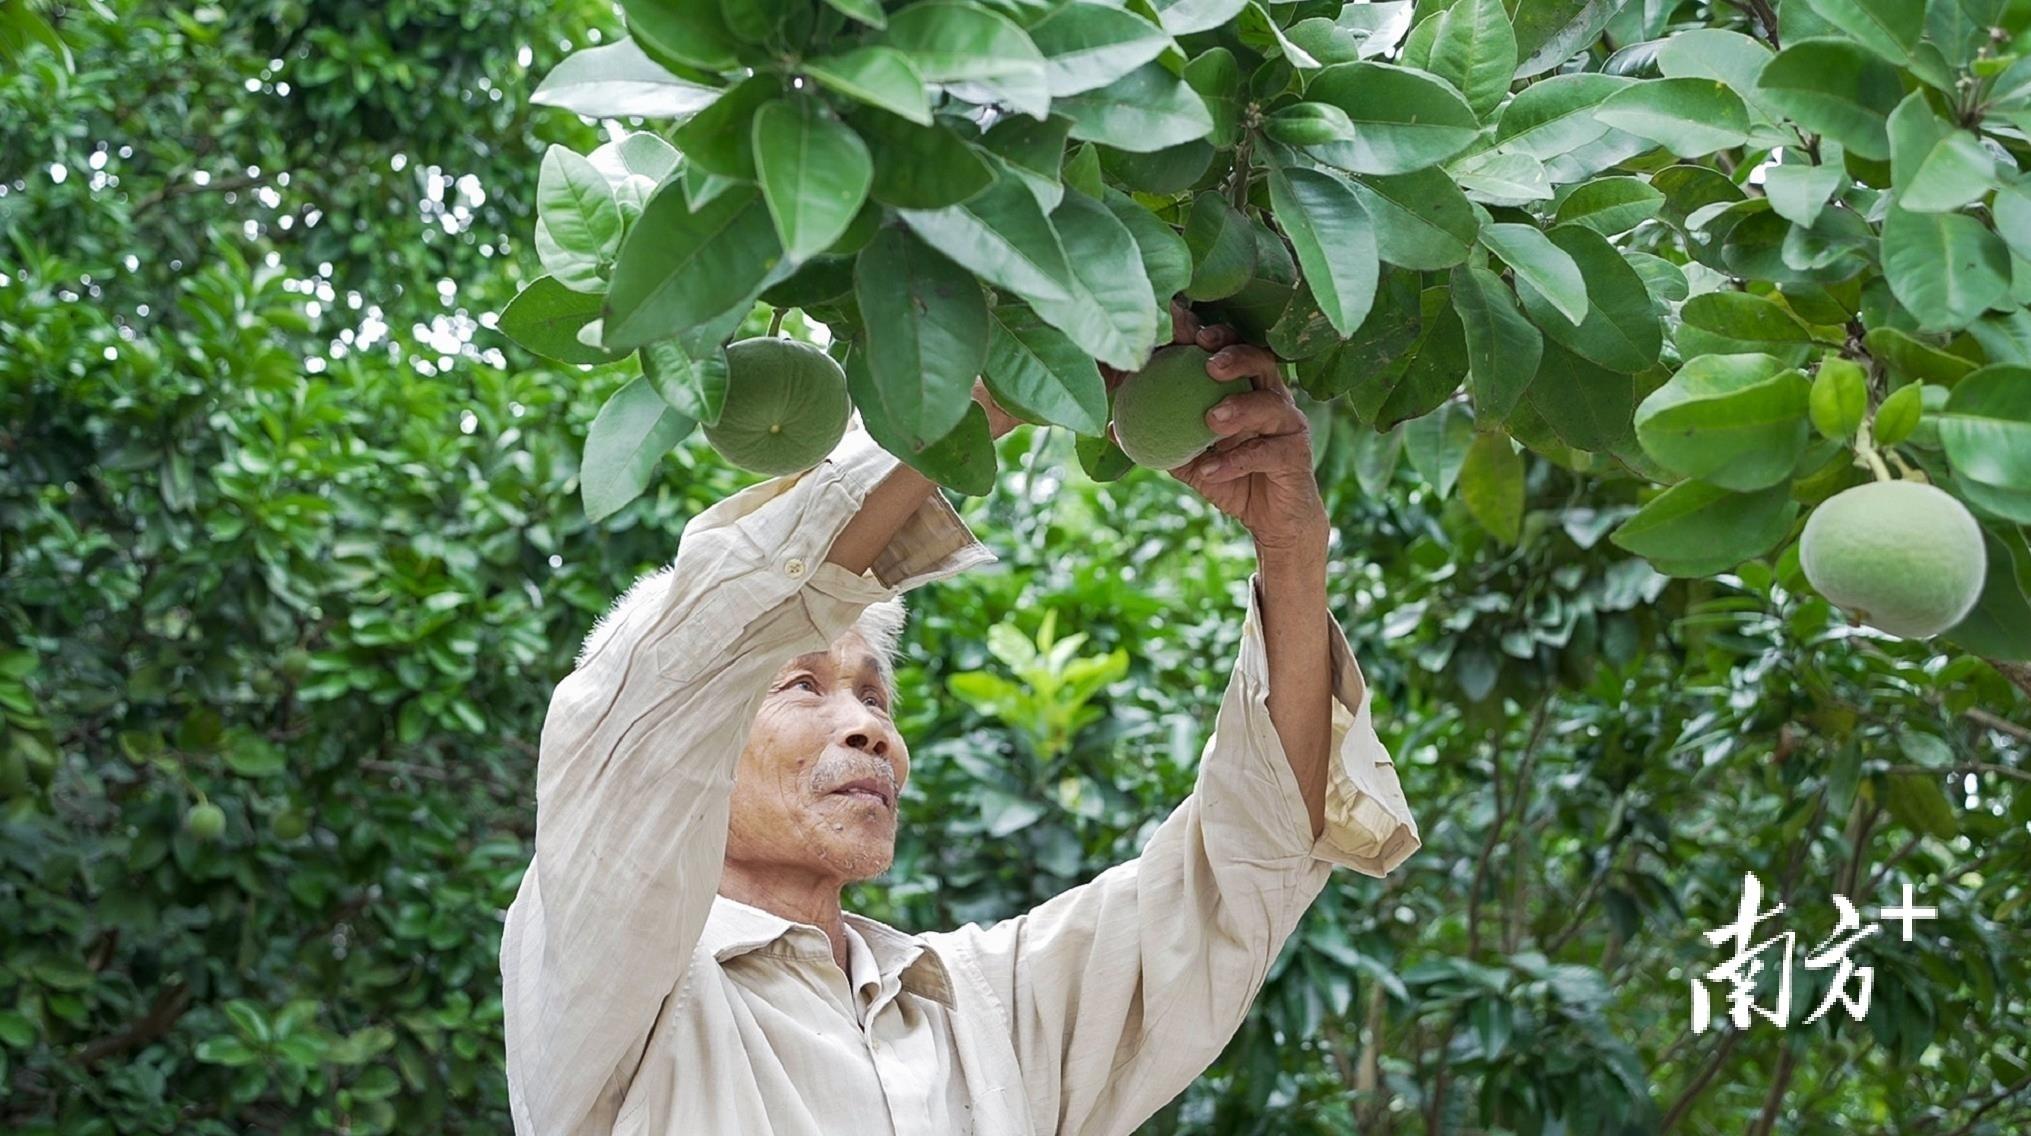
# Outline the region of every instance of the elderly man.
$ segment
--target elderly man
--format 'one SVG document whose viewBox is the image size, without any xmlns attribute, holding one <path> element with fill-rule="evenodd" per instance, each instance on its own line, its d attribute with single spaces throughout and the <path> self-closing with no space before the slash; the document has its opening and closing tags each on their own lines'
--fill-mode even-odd
<svg viewBox="0 0 2031 1136">
<path fill-rule="evenodd" d="M 509 1093 L 518 1134 L 1022 1136 L 1127 1134 L 1185 1088 L 1233 1037 L 1283 945 L 1338 863 L 1380 877 L 1419 846 L 1391 761 L 1372 730 L 1366 684 L 1325 599 L 1328 521 L 1315 481 L 1307 425 L 1268 354 L 1173 307 L 1175 339 L 1215 349 L 1207 373 L 1237 386 L 1209 415 L 1217 450 L 1170 473 L 1250 530 L 1257 550 L 1240 651 L 1192 792 L 1155 831 L 1140 855 L 1026 912 L 984 927 L 913 934 L 840 910 L 840 889 L 890 866 L 910 754 L 891 718 L 891 650 L 904 591 L 994 559 L 930 482 L 875 446 L 857 424 L 819 467 L 743 489 L 690 521 L 673 565 L 637 583 L 591 634 L 573 672 L 556 688 L 540 739 L 535 854 L 508 915 L 502 950 Z M 1015 424 L 977 387 L 997 437 Z"/>
</svg>

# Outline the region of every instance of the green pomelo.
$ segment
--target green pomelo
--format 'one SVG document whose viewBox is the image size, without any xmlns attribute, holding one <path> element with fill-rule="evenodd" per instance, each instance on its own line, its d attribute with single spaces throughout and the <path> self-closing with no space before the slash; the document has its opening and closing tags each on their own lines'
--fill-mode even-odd
<svg viewBox="0 0 2031 1136">
<path fill-rule="evenodd" d="M 1217 380 L 1204 370 L 1211 353 L 1192 344 L 1179 344 L 1157 349 L 1143 369 L 1125 378 L 1114 392 L 1113 425 L 1122 450 L 1135 463 L 1146 468 L 1170 470 L 1188 462 L 1212 445 L 1220 436 L 1204 422 L 1206 413 L 1223 398 L 1251 388 L 1245 382 Z"/>
<path fill-rule="evenodd" d="M 1841 491 L 1813 510 L 1799 541 L 1801 566 L 1808 580 L 1828 600 L 1885 632 L 1908 638 L 1929 637 L 1954 627 L 1972 610 L 1984 587 L 1986 563 L 1982 532 L 1964 505 L 1939 488 L 1912 480 L 1875 481 Z"/>
<path fill-rule="evenodd" d="M 765 336 L 742 340 L 726 347 L 728 375 L 724 405 L 718 422 L 702 427 L 707 440 L 728 462 L 745 470 L 773 476 L 799 472 L 815 466 L 831 452 L 846 432 L 851 408 L 843 369 L 818 347 L 798 340 Z"/>
<path fill-rule="evenodd" d="M 185 827 L 194 839 L 208 842 L 218 839 L 223 833 L 225 826 L 225 817 L 221 807 L 207 801 L 193 806 L 185 815 Z"/>
</svg>

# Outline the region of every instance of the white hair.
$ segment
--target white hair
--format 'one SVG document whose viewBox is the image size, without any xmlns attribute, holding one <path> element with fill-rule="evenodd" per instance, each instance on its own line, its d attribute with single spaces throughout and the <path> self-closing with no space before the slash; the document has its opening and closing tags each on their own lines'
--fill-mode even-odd
<svg viewBox="0 0 2031 1136">
<path fill-rule="evenodd" d="M 674 562 L 638 578 L 600 617 L 583 641 L 573 668 L 583 667 L 591 657 L 603 648 L 618 628 L 657 604 L 666 593 L 674 577 L 675 567 Z M 882 679 L 893 705 L 896 697 L 895 653 L 906 623 L 907 611 L 903 598 L 899 595 L 867 605 L 850 629 L 864 639 L 876 658 Z"/>
</svg>

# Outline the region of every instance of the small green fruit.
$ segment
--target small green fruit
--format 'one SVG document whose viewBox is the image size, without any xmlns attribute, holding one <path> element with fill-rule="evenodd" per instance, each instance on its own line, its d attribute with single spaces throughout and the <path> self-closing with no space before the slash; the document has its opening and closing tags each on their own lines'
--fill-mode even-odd
<svg viewBox="0 0 2031 1136">
<path fill-rule="evenodd" d="M 726 347 L 728 378 L 724 406 L 717 422 L 702 428 L 707 441 L 731 464 L 753 472 L 774 476 L 804 471 L 816 465 L 832 451 L 846 431 L 851 409 L 844 371 L 825 352 L 809 343 L 765 335 L 740 341 Z"/>
<path fill-rule="evenodd" d="M 1135 463 L 1146 468 L 1169 470 L 1187 463 L 1215 443 L 1219 435 L 1205 423 L 1205 414 L 1223 398 L 1250 388 L 1245 384 L 1214 379 L 1205 372 L 1210 353 L 1192 344 L 1177 344 L 1156 350 L 1143 369 L 1125 378 L 1114 393 L 1113 422 L 1122 451 Z"/>
<path fill-rule="evenodd" d="M 220 807 L 207 800 L 192 807 L 186 814 L 184 821 L 186 830 L 197 840 L 207 842 L 216 840 L 223 834 L 225 826 L 225 815 Z"/>
<path fill-rule="evenodd" d="M 1960 502 L 1938 488 L 1915 480 L 1875 481 L 1834 494 L 1810 515 L 1800 539 L 1800 565 L 1807 579 L 1825 598 L 1873 626 L 1900 637 L 1925 638 L 1950 629 L 1966 616 L 1982 593 L 1987 568 L 1982 534 L 1977 522 Z"/>
</svg>

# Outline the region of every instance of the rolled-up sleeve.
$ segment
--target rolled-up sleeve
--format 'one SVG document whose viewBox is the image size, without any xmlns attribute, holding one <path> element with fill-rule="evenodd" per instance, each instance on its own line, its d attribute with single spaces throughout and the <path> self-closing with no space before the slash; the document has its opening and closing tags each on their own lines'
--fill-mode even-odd
<svg viewBox="0 0 2031 1136">
<path fill-rule="evenodd" d="M 638 582 L 594 630 L 575 668 L 553 692 L 539 746 L 535 852 L 506 918 L 501 951 L 508 1087 L 514 1128 L 524 1136 L 607 1131 L 662 1002 L 680 985 L 721 879 L 734 772 L 766 681 L 783 663 L 805 652 L 826 649 L 872 603 L 995 558 L 971 533 L 941 494 L 933 491 L 865 573 L 853 574 L 825 557 L 870 492 L 900 465 L 855 424 L 828 458 L 812 470 L 755 484 L 715 504 L 686 524 L 674 563 Z"/>
<path fill-rule="evenodd" d="M 1140 855 L 1012 919 L 933 936 L 994 995 L 1007 1019 L 1037 1129 L 1070 1136 L 1129 1133 L 1191 1083 L 1218 1055 L 1239 1028 L 1277 955 L 1337 863 L 1376 877 L 1391 871 L 1420 845 L 1390 757 L 1372 728 L 1367 687 L 1338 623 L 1331 628 L 1334 701 L 1325 831 L 1315 840 L 1303 796 L 1267 710 L 1268 674 L 1257 578 L 1251 577 L 1240 651 L 1202 759 L 1196 788 L 1156 830 Z"/>
</svg>

